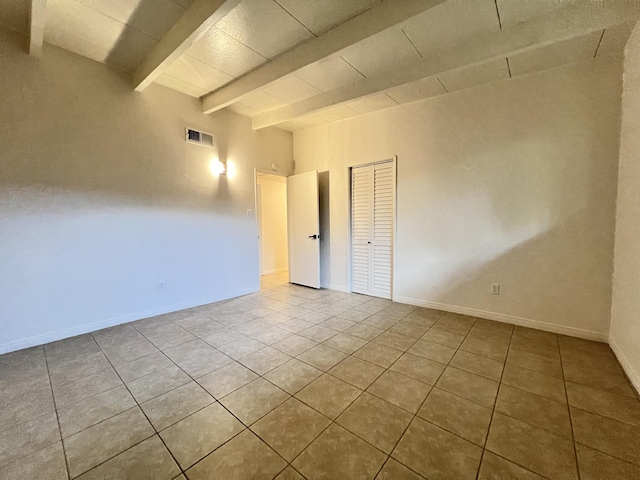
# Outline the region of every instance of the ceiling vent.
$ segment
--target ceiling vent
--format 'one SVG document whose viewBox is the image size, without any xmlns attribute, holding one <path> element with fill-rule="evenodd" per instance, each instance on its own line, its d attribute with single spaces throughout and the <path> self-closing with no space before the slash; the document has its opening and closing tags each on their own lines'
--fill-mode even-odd
<svg viewBox="0 0 640 480">
<path fill-rule="evenodd" d="M 212 134 L 200 131 L 186 127 L 186 142 L 210 148 L 215 148 L 214 139 Z"/>
</svg>

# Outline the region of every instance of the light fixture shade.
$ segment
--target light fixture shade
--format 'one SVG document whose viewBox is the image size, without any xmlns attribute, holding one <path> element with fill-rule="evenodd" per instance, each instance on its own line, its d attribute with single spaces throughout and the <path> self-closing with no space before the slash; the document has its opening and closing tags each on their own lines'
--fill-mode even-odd
<svg viewBox="0 0 640 480">
<path fill-rule="evenodd" d="M 218 176 L 222 175 L 226 175 L 227 171 L 227 167 L 226 162 L 223 162 L 218 159 L 213 159 L 210 164 L 210 170 L 212 174 Z"/>
</svg>

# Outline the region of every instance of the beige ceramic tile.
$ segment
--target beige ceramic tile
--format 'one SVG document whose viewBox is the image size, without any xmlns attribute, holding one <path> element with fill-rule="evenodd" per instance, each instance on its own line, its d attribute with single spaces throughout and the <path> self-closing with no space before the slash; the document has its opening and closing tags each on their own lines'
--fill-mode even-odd
<svg viewBox="0 0 640 480">
<path fill-rule="evenodd" d="M 376 343 L 398 350 L 402 351 L 406 351 L 415 343 L 417 339 L 413 337 L 390 331 L 387 331 L 379 336 L 373 340 Z"/>
<path fill-rule="evenodd" d="M 320 376 L 322 372 L 314 367 L 298 360 L 295 358 L 267 373 L 264 377 L 265 378 L 288 393 L 292 395 L 296 393 L 301 389 Z"/>
<path fill-rule="evenodd" d="M 186 473 L 189 480 L 212 480 L 216 479 L 235 480 L 243 480 L 247 479 L 258 480 L 271 480 L 281 472 L 287 465 L 285 461 L 249 430 L 245 430 L 201 461 L 189 469 Z"/>
<path fill-rule="evenodd" d="M 500 341 L 498 342 L 485 340 L 472 337 L 467 337 L 460 346 L 461 350 L 473 353 L 500 361 L 504 361 L 507 355 L 509 343 Z"/>
<path fill-rule="evenodd" d="M 238 360 L 265 347 L 266 345 L 251 338 L 246 337 L 246 338 L 229 343 L 218 347 L 219 350 L 233 359 Z"/>
<path fill-rule="evenodd" d="M 569 404 L 574 407 L 617 420 L 640 428 L 640 401 L 636 398 L 627 397 L 570 382 L 566 382 L 566 387 Z"/>
<path fill-rule="evenodd" d="M 277 476 L 275 480 L 304 480 L 304 479 L 293 467 L 289 466 L 284 470 L 284 471 Z"/>
<path fill-rule="evenodd" d="M 462 370 L 496 381 L 500 381 L 505 363 L 490 358 L 464 351 L 458 350 L 452 359 L 450 365 Z"/>
<path fill-rule="evenodd" d="M 13 427 L 0 431 L 0 465 L 4 465 L 12 462 L 22 457 L 33 453 L 61 440 L 57 419 L 55 413 L 49 413 Z"/>
<path fill-rule="evenodd" d="M 225 409 L 218 403 L 214 403 L 189 416 L 161 432 L 160 436 L 178 462 L 182 469 L 186 469 L 215 449 L 242 431 L 245 427 Z"/>
<path fill-rule="evenodd" d="M 563 362 L 567 361 L 585 367 L 603 371 L 619 375 L 623 373 L 621 368 L 615 357 L 609 354 L 599 354 L 587 352 L 583 350 L 571 350 L 561 349 L 561 356 Z"/>
<path fill-rule="evenodd" d="M 384 368 L 388 368 L 390 366 L 402 355 L 401 351 L 376 343 L 369 343 L 354 353 L 353 356 L 375 364 Z"/>
<path fill-rule="evenodd" d="M 168 392 L 149 401 L 141 404 L 141 408 L 157 431 L 160 431 L 210 404 L 215 400 L 201 386 L 194 382 L 191 382 Z"/>
<path fill-rule="evenodd" d="M 84 429 L 131 408 L 137 404 L 125 386 L 123 385 L 70 405 L 58 409 L 58 417 L 63 438 L 74 434 Z"/>
<path fill-rule="evenodd" d="M 342 380 L 363 390 L 373 383 L 384 371 L 384 369 L 376 365 L 352 356 L 350 356 L 328 371 L 329 374 Z"/>
<path fill-rule="evenodd" d="M 457 334 L 448 332 L 443 330 L 437 330 L 429 329 L 421 338 L 430 342 L 439 344 L 455 348 L 458 348 L 464 339 L 464 335 Z"/>
<path fill-rule="evenodd" d="M 32 479 L 55 480 L 67 480 L 68 478 L 64 454 L 61 441 L 55 443 L 24 457 L 7 464 L 0 466 L 0 478 L 5 479 Z"/>
<path fill-rule="evenodd" d="M 560 403 L 538 395 L 506 385 L 502 385 L 499 392 L 496 404 L 496 410 L 531 425 L 539 427 L 561 436 L 571 439 L 572 435 L 568 408 L 566 404 Z"/>
<path fill-rule="evenodd" d="M 435 361 L 447 365 L 457 350 L 455 348 L 442 345 L 424 340 L 418 340 L 408 351 L 408 353 Z"/>
<path fill-rule="evenodd" d="M 519 350 L 555 359 L 560 359 L 560 352 L 557 344 L 540 343 L 521 337 L 515 337 L 511 339 L 510 349 Z"/>
<path fill-rule="evenodd" d="M 53 385 L 53 391 L 57 407 L 65 406 L 77 402 L 120 385 L 122 385 L 122 382 L 114 369 L 111 366 L 99 372 L 83 377 L 75 379 L 61 385 Z"/>
<path fill-rule="evenodd" d="M 157 436 L 153 436 L 109 460 L 79 477 L 82 480 L 103 480 L 107 479 L 130 480 L 171 480 L 179 474 L 180 470 L 162 442 Z"/>
<path fill-rule="evenodd" d="M 335 336 L 338 332 L 334 330 L 324 327 L 320 325 L 314 325 L 314 326 L 300 332 L 297 334 L 316 342 L 323 342 Z"/>
<path fill-rule="evenodd" d="M 484 445 L 492 415 L 492 409 L 483 406 L 434 387 L 418 413 L 420 417 L 484 448 Z"/>
<path fill-rule="evenodd" d="M 570 407 L 573 429 L 576 442 L 634 464 L 640 467 L 640 436 L 638 432 L 638 428 L 618 421 L 597 415 L 576 408 Z"/>
<path fill-rule="evenodd" d="M 507 363 L 515 365 L 530 370 L 547 375 L 562 378 L 563 374 L 560 360 L 550 358 L 521 350 L 514 349 L 510 349 L 507 358 Z"/>
<path fill-rule="evenodd" d="M 343 352 L 347 354 L 351 354 L 360 348 L 367 344 L 367 341 L 361 338 L 357 337 L 344 333 L 338 333 L 338 334 L 327 340 L 323 342 L 323 344 L 330 347 Z"/>
<path fill-rule="evenodd" d="M 572 442 L 565 438 L 496 412 L 493 418 L 486 448 L 499 455 L 540 475 L 550 478 L 558 478 L 577 479 L 578 477 L 574 451 Z"/>
<path fill-rule="evenodd" d="M 263 375 L 288 361 L 292 357 L 280 351 L 270 347 L 266 347 L 245 357 L 240 360 L 242 364 L 259 375 Z"/>
<path fill-rule="evenodd" d="M 295 398 L 291 398 L 254 424 L 251 428 L 256 434 L 287 461 L 291 461 L 301 452 L 330 424 L 330 420 L 304 404 Z"/>
<path fill-rule="evenodd" d="M 421 337 L 430 327 L 420 325 L 416 325 L 408 322 L 400 321 L 389 329 L 389 331 L 412 337 L 417 338 Z"/>
<path fill-rule="evenodd" d="M 559 378 L 546 375 L 531 371 L 511 364 L 507 364 L 503 372 L 502 383 L 517 388 L 566 404 L 566 396 L 564 382 Z"/>
<path fill-rule="evenodd" d="M 220 400 L 222 404 L 246 425 L 250 425 L 287 400 L 290 396 L 285 392 L 262 378 L 259 378 L 233 392 Z"/>
<path fill-rule="evenodd" d="M 475 479 L 481 459 L 482 452 L 481 448 L 434 425 L 418 418 L 415 418 L 393 452 L 392 457 L 427 478 L 433 478 L 471 480 Z"/>
<path fill-rule="evenodd" d="M 640 478 L 640 467 L 597 451 L 577 443 L 576 450 L 581 480 L 600 480 L 605 479 L 628 480 L 636 480 Z"/>
<path fill-rule="evenodd" d="M 115 367 L 122 380 L 127 383 L 152 373 L 173 366 L 173 363 L 161 352 L 157 352 L 155 353 L 138 359 L 128 363 L 119 365 Z"/>
<path fill-rule="evenodd" d="M 317 345 L 314 341 L 298 335 L 293 335 L 273 344 L 272 347 L 277 349 L 289 355 L 293 356 L 297 356 Z"/>
<path fill-rule="evenodd" d="M 229 394 L 256 379 L 258 375 L 237 362 L 232 363 L 201 377 L 198 378 L 198 383 L 217 399 L 219 399 Z"/>
<path fill-rule="evenodd" d="M 389 455 L 412 420 L 412 415 L 405 411 L 385 401 L 365 392 L 359 397 L 337 418 L 336 422 L 358 436 Z"/>
<path fill-rule="evenodd" d="M 335 419 L 341 413 L 360 395 L 361 390 L 350 385 L 330 375 L 324 374 L 296 394 L 296 397 L 305 403 L 331 419 Z"/>
<path fill-rule="evenodd" d="M 135 407 L 78 433 L 64 440 L 64 445 L 69 471 L 72 478 L 85 472 L 134 445 L 151 436 L 155 433 L 152 427 L 140 409 Z"/>
<path fill-rule="evenodd" d="M 406 353 L 402 357 L 395 362 L 390 368 L 390 370 L 400 373 L 425 383 L 432 385 L 434 385 L 446 367 L 439 363 L 420 357 Z"/>
<path fill-rule="evenodd" d="M 391 458 L 389 458 L 378 475 L 376 476 L 376 480 L 421 480 L 425 477 L 420 476 L 395 460 Z"/>
<path fill-rule="evenodd" d="M 150 374 L 127 383 L 128 388 L 138 403 L 142 403 L 158 396 L 168 391 L 186 384 L 191 381 L 188 375 L 179 368 L 174 365 L 165 369 L 156 371 Z"/>
<path fill-rule="evenodd" d="M 296 469 L 309 479 L 334 479 L 343 478 L 355 479 L 373 478 L 380 469 L 386 458 L 384 454 L 338 425 L 333 424 L 318 437 L 292 464 Z"/>
<path fill-rule="evenodd" d="M 385 400 L 410 412 L 415 414 L 418 410 L 432 388 L 431 386 L 407 376 L 391 371 L 387 371 L 382 375 L 368 388 L 368 392 Z"/>
<path fill-rule="evenodd" d="M 469 317 L 462 315 L 447 313 L 433 325 L 432 330 L 441 330 L 460 335 L 466 335 L 471 329 L 476 320 L 472 317 Z"/>
<path fill-rule="evenodd" d="M 347 355 L 340 351 L 324 345 L 318 345 L 310 349 L 297 357 L 298 359 L 323 371 L 327 371 L 335 365 L 344 359 Z"/>
<path fill-rule="evenodd" d="M 509 480 L 513 479 L 524 480 L 544 480 L 544 478 L 486 450 L 485 449 L 480 470 L 477 480 Z"/>
<path fill-rule="evenodd" d="M 380 328 L 373 327 L 365 324 L 360 323 L 351 327 L 344 332 L 346 333 L 367 340 L 371 341 L 384 332 L 384 330 Z"/>
<path fill-rule="evenodd" d="M 630 397 L 636 397 L 635 393 L 624 375 L 620 375 L 589 368 L 569 362 L 563 362 L 564 377 L 566 381 L 588 386 L 613 393 Z"/>
<path fill-rule="evenodd" d="M 472 401 L 490 408 L 493 407 L 497 393 L 499 384 L 492 380 L 448 366 L 436 384 L 437 387 Z"/>
</svg>

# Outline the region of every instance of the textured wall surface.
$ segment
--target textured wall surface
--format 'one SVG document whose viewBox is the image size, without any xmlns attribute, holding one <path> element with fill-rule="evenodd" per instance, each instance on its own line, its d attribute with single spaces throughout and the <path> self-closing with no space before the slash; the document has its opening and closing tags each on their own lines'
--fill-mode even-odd
<svg viewBox="0 0 640 480">
<path fill-rule="evenodd" d="M 611 330 L 610 343 L 637 388 L 640 392 L 640 24 L 638 24 L 626 47 L 624 67 L 624 86 L 622 102 L 622 116 L 616 228 L 615 254 Z"/>
<path fill-rule="evenodd" d="M 348 287 L 349 167 L 398 156 L 396 296 L 400 300 L 524 323 L 561 332 L 606 340 L 609 330 L 619 134 L 620 130 L 621 59 L 607 59 L 578 64 L 462 91 L 328 125 L 294 132 L 294 155 L 297 173 L 315 169 L 331 171 L 330 247 L 322 258 L 329 278 L 322 280 L 336 287 Z M 502 295 L 489 294 L 492 283 L 502 284 Z"/>
<path fill-rule="evenodd" d="M 285 173 L 292 170 L 292 134 L 276 129 L 253 132 L 249 119 L 229 112 L 205 117 L 197 100 L 153 84 L 143 93 L 133 92 L 127 77 L 103 65 L 50 46 L 39 61 L 25 54 L 25 38 L 0 28 L 0 353 L 126 321 L 226 298 L 259 289 L 257 220 L 246 212 L 254 209 L 254 168 L 277 162 Z M 219 146 L 216 151 L 184 142 L 185 125 L 214 133 Z M 208 166 L 216 155 L 229 161 L 229 177 L 213 177 Z"/>
</svg>

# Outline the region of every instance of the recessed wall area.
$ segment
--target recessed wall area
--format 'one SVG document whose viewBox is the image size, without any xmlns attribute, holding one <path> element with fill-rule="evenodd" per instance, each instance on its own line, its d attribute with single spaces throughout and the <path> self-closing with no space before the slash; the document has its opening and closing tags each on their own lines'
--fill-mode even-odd
<svg viewBox="0 0 640 480">
<path fill-rule="evenodd" d="M 257 204 L 260 209 L 258 213 L 260 236 L 261 264 L 260 275 L 267 275 L 286 272 L 288 268 L 287 227 L 287 206 L 286 177 L 262 173 L 258 172 L 257 177 L 258 193 L 259 199 Z"/>
</svg>

